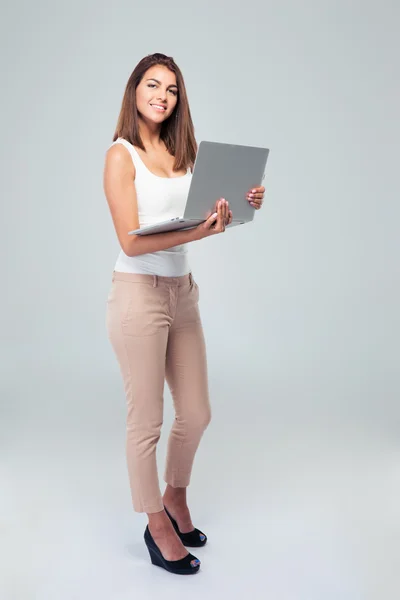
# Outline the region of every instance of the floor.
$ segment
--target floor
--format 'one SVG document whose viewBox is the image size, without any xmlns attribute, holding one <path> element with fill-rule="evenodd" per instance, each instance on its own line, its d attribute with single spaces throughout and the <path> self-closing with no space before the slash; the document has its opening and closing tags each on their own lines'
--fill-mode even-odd
<svg viewBox="0 0 400 600">
<path fill-rule="evenodd" d="M 198 451 L 188 495 L 193 522 L 209 536 L 206 547 L 191 550 L 201 561 L 201 571 L 190 577 L 177 576 L 151 564 L 143 539 L 146 515 L 132 512 L 124 454 L 124 407 L 119 379 L 105 376 L 94 381 L 43 372 L 7 387 L 7 403 L 3 405 L 0 434 L 1 444 L 1 556 L 0 595 L 3 600 L 115 600 L 150 599 L 161 593 L 164 600 L 186 592 L 192 598 L 247 598 L 281 600 L 388 600 L 400 598 L 400 445 L 396 430 L 340 412 L 287 411 L 283 402 L 277 407 L 270 398 L 246 405 L 253 410 L 242 410 L 223 386 L 214 405 L 213 418 Z M 168 432 L 173 416 L 167 390 L 164 427 L 158 450 L 160 482 L 163 491 L 162 471 Z"/>
</svg>

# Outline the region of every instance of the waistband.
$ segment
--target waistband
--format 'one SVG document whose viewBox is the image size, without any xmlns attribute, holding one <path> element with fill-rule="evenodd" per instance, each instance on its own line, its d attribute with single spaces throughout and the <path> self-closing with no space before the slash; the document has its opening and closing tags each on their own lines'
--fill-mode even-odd
<svg viewBox="0 0 400 600">
<path fill-rule="evenodd" d="M 112 276 L 112 281 L 116 280 L 128 282 L 135 282 L 152 283 L 153 288 L 159 285 L 174 285 L 178 287 L 185 285 L 188 281 L 191 285 L 193 282 L 193 277 L 192 272 L 182 276 L 172 277 L 147 274 L 131 273 L 125 272 L 113 271 Z"/>
</svg>

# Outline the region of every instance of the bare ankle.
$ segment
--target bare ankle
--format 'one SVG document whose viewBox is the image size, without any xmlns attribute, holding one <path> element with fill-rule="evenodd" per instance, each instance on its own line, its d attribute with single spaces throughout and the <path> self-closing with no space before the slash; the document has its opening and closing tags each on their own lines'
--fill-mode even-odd
<svg viewBox="0 0 400 600">
<path fill-rule="evenodd" d="M 168 484 L 167 485 L 164 492 L 163 498 L 170 501 L 175 503 L 186 504 L 186 493 L 187 487 L 177 487 L 175 488 Z"/>
<path fill-rule="evenodd" d="M 171 522 L 164 509 L 162 511 L 155 513 L 147 513 L 149 529 L 154 532 L 166 532 L 171 531 L 172 527 Z"/>
</svg>

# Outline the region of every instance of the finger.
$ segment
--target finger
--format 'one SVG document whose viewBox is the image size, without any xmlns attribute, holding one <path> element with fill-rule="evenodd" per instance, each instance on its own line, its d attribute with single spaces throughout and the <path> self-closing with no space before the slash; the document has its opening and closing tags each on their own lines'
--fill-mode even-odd
<svg viewBox="0 0 400 600">
<path fill-rule="evenodd" d="M 221 222 L 225 223 L 227 215 L 226 210 L 227 212 L 227 201 L 224 199 L 222 199 L 221 202 Z"/>
<path fill-rule="evenodd" d="M 225 200 L 222 198 L 220 198 L 217 204 L 217 208 L 216 209 L 218 213 L 222 215 L 222 217 L 224 216 L 225 206 Z"/>
<path fill-rule="evenodd" d="M 223 232 L 225 228 L 225 223 L 226 219 L 225 215 L 226 209 L 226 201 L 223 201 L 221 204 L 221 210 L 219 223 L 218 225 L 221 232 Z"/>
<path fill-rule="evenodd" d="M 216 212 L 214 212 L 203 224 L 206 229 L 211 229 L 214 225 L 218 217 L 218 213 Z"/>
<path fill-rule="evenodd" d="M 223 200 L 220 200 L 218 204 L 217 216 L 217 220 L 215 226 L 215 228 L 220 228 L 222 221 L 223 223 L 224 217 L 224 205 Z"/>
<path fill-rule="evenodd" d="M 231 216 L 232 212 L 233 211 L 229 210 L 229 206 L 227 206 L 226 211 L 224 224 L 226 228 L 230 223 Z"/>
<path fill-rule="evenodd" d="M 263 199 L 264 195 L 265 194 L 259 193 L 255 193 L 257 194 L 248 194 L 247 197 L 248 200 L 259 200 Z"/>
<path fill-rule="evenodd" d="M 210 213 L 211 215 L 211 212 L 216 213 L 218 213 L 219 206 L 222 199 L 223 198 L 218 198 L 220 199 L 216 200 L 215 205 L 213 211 L 210 211 Z"/>
<path fill-rule="evenodd" d="M 225 205 L 224 209 L 225 208 L 224 214 L 226 221 L 229 217 L 229 202 L 227 201 L 225 201 Z"/>
<path fill-rule="evenodd" d="M 221 230 L 222 232 L 225 231 L 225 228 L 227 220 L 226 212 L 227 208 L 227 205 L 226 200 L 223 207 L 221 223 Z"/>
</svg>

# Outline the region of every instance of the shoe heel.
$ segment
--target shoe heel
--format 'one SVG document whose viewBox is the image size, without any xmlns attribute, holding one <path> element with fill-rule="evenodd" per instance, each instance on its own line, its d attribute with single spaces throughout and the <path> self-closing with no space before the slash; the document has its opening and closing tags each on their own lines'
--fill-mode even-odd
<svg viewBox="0 0 400 600">
<path fill-rule="evenodd" d="M 148 546 L 148 549 L 151 561 L 152 564 L 157 566 L 164 567 L 164 566 L 158 555 L 151 549 Z"/>
</svg>

